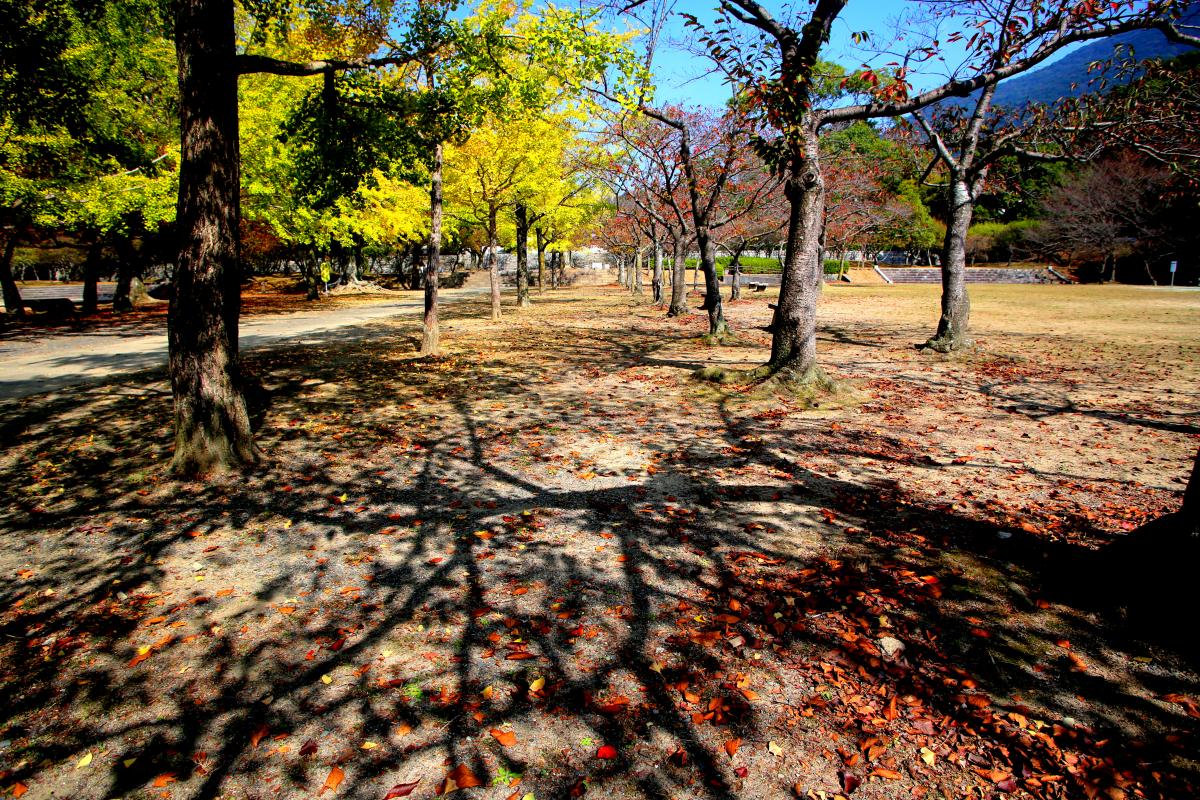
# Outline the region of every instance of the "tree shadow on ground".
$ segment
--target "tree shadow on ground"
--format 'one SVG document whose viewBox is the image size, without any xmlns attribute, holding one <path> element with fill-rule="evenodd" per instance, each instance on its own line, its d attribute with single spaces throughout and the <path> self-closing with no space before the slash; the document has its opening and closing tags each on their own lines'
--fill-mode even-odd
<svg viewBox="0 0 1200 800">
<path fill-rule="evenodd" d="M 0 556 L 17 577 L 0 587 L 0 646 L 4 785 L 27 783 L 36 796 L 115 797 L 158 786 L 178 797 L 315 793 L 335 768 L 346 776 L 338 795 L 378 799 L 394 784 L 421 779 L 416 796 L 429 796 L 454 766 L 464 765 L 485 784 L 520 773 L 519 791 L 542 797 L 781 797 L 794 786 L 833 793 L 862 778 L 860 796 L 884 796 L 894 780 L 947 796 L 1021 789 L 1046 796 L 1186 796 L 1197 777 L 1185 756 L 1195 745 L 1194 707 L 1161 698 L 1195 693 L 1195 680 L 1170 651 L 1150 650 L 1063 593 L 1058 567 L 1083 555 L 975 518 L 905 487 L 859 474 L 863 456 L 912 458 L 899 439 L 765 410 L 703 405 L 679 384 L 691 363 L 663 345 L 662 332 L 635 325 L 620 337 L 583 325 L 549 329 L 533 320 L 443 359 L 413 359 L 403 347 L 410 330 L 252 354 L 248 365 L 263 383 L 260 440 L 271 457 L 255 474 L 209 484 L 175 483 L 160 473 L 169 443 L 169 398 L 161 387 L 112 386 L 5 410 L 9 454 L 0 465 L 6 503 Z M 815 453 L 847 469 L 832 474 L 809 463 Z M 73 768 L 83 751 L 96 753 L 90 768 Z M 518 742 L 505 747 L 493 733 L 510 730 Z"/>
</svg>

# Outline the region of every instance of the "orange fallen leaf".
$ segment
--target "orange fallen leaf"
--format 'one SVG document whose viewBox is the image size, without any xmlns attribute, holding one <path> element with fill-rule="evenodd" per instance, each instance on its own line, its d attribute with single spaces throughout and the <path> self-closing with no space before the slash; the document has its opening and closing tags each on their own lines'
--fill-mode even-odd
<svg viewBox="0 0 1200 800">
<path fill-rule="evenodd" d="M 156 788 L 161 788 L 178 781 L 178 780 L 174 773 L 168 773 L 170 772 L 158 775 L 151 785 Z"/>
<path fill-rule="evenodd" d="M 515 732 L 511 731 L 505 731 L 498 729 L 492 729 L 490 732 L 493 737 L 503 746 L 508 747 L 516 744 L 517 740 Z"/>
<path fill-rule="evenodd" d="M 732 738 L 725 743 L 724 748 L 728 755 L 732 758 L 737 752 L 742 741 L 741 738 Z"/>
<path fill-rule="evenodd" d="M 318 792 L 318 797 L 327 790 L 332 791 L 336 791 L 338 787 L 344 778 L 344 772 L 342 768 L 338 766 L 333 766 L 324 784 Z"/>
<path fill-rule="evenodd" d="M 481 786 L 482 782 L 467 765 L 458 765 L 448 773 L 445 779 L 438 788 L 437 795 L 443 795 L 461 789 Z"/>
<path fill-rule="evenodd" d="M 264 724 L 259 726 L 253 730 L 250 736 L 250 740 L 252 747 L 257 747 L 261 740 L 269 734 L 269 727 Z"/>
<path fill-rule="evenodd" d="M 880 767 L 874 769 L 871 774 L 873 775 L 891 780 L 899 780 L 903 777 L 901 773 L 897 771 Z"/>
<path fill-rule="evenodd" d="M 28 791 L 28 787 L 23 782 L 17 782 L 10 788 L 13 798 L 20 798 Z"/>
</svg>

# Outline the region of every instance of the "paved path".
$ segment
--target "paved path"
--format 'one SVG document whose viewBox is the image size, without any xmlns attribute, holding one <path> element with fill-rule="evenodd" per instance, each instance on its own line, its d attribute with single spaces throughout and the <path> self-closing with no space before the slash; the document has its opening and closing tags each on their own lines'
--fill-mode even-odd
<svg viewBox="0 0 1200 800">
<path fill-rule="evenodd" d="M 57 333 L 34 340 L 0 341 L 0 399 L 14 399 L 165 365 L 167 358 L 167 338 L 165 330 L 152 332 L 136 331 L 115 331 L 80 333 Z M 359 336 L 365 333 L 361 328 L 372 323 L 395 317 L 419 315 L 423 308 L 423 295 L 412 293 L 393 302 L 242 319 L 239 332 L 240 348 L 248 350 L 276 345 L 324 341 L 333 336 Z M 440 291 L 440 298 L 444 304 L 488 294 L 486 287 Z"/>
</svg>

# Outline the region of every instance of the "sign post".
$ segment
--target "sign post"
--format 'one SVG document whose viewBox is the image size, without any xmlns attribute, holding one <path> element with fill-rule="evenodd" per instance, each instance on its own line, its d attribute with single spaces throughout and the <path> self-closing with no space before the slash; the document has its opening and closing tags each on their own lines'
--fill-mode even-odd
<svg viewBox="0 0 1200 800">
<path fill-rule="evenodd" d="M 1177 261 L 1170 261 L 1170 286 L 1174 287 L 1175 283 L 1175 276 L 1177 269 Z"/>
</svg>

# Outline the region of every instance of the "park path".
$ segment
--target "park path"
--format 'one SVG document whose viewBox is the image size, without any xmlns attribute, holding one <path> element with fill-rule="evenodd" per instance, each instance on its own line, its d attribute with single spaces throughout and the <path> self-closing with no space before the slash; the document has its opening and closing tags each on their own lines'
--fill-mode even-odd
<svg viewBox="0 0 1200 800">
<path fill-rule="evenodd" d="M 15 399 L 133 372 L 165 366 L 167 359 L 167 336 L 165 329 L 151 332 L 122 330 L 80 333 L 60 333 L 36 339 L 0 341 L 0 400 Z M 419 315 L 423 307 L 423 295 L 415 293 L 390 302 L 259 317 L 244 318 L 241 322 L 239 339 L 241 350 L 319 341 L 334 335 L 364 335 L 363 327 L 394 317 Z M 485 294 L 487 289 L 466 288 L 440 291 L 441 302 L 449 303 Z"/>
</svg>

